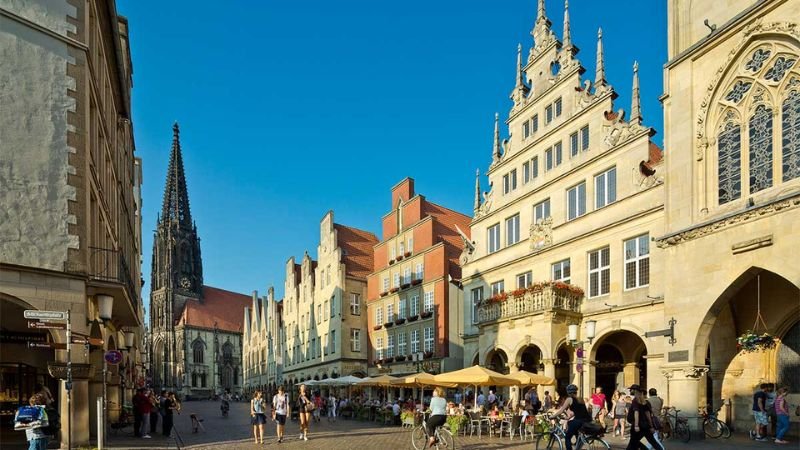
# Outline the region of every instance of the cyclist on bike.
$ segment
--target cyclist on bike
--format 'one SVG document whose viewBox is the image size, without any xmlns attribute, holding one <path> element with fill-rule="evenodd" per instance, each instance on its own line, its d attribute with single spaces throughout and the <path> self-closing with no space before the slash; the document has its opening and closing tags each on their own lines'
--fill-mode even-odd
<svg viewBox="0 0 800 450">
<path fill-rule="evenodd" d="M 429 435 L 429 447 L 433 446 L 435 442 L 435 430 L 446 423 L 447 413 L 447 402 L 444 396 L 444 392 L 442 388 L 438 387 L 433 390 L 433 396 L 430 402 L 431 415 L 426 422 L 428 437 Z"/>
<path fill-rule="evenodd" d="M 566 450 L 572 450 L 572 438 L 577 436 L 579 431 L 584 423 L 591 422 L 592 420 L 585 403 L 578 395 L 578 387 L 573 384 L 569 384 L 566 389 L 568 396 L 558 410 L 552 414 L 557 417 L 568 409 L 571 411 L 573 417 L 568 423 L 565 433 L 565 440 Z"/>
</svg>

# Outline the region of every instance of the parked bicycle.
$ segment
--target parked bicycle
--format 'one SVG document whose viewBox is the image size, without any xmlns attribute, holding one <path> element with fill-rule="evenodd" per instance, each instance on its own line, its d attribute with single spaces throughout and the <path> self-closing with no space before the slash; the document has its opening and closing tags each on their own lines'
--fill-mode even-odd
<svg viewBox="0 0 800 450">
<path fill-rule="evenodd" d="M 564 449 L 565 432 L 561 424 L 561 419 L 546 413 L 542 415 L 544 421 L 550 424 L 549 430 L 537 436 L 536 445 L 535 450 L 560 450 Z M 584 424 L 579 431 L 574 449 L 577 450 L 610 450 L 610 445 L 601 437 L 604 433 L 602 427 L 593 422 L 589 422 Z"/>
<path fill-rule="evenodd" d="M 451 449 L 455 449 L 455 444 L 453 436 L 449 429 L 447 429 L 445 425 L 436 428 L 434 432 L 434 441 L 433 448 L 438 450 Z M 422 424 L 413 429 L 411 437 L 412 443 L 415 450 L 423 450 L 427 448 L 430 437 L 428 433 L 425 419 L 424 418 Z"/>
<path fill-rule="evenodd" d="M 725 422 L 718 419 L 719 408 L 713 412 L 709 412 L 711 405 L 700 410 L 700 416 L 703 417 L 703 429 L 706 436 L 713 438 L 718 438 L 722 437 L 726 439 L 731 437 L 731 431 Z"/>
<path fill-rule="evenodd" d="M 661 432 L 664 436 L 664 438 L 673 438 L 678 439 L 685 443 L 689 442 L 691 437 L 691 433 L 687 418 L 677 415 L 681 411 L 673 407 L 665 407 L 662 419 L 662 428 Z"/>
</svg>

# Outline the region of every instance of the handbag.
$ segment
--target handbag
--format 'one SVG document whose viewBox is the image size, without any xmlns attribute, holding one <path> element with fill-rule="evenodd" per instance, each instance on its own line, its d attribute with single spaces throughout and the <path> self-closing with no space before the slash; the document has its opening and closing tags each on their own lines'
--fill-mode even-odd
<svg viewBox="0 0 800 450">
<path fill-rule="evenodd" d="M 305 412 L 310 413 L 312 413 L 316 408 L 316 406 L 312 403 L 314 402 L 306 401 L 305 404 Z"/>
</svg>

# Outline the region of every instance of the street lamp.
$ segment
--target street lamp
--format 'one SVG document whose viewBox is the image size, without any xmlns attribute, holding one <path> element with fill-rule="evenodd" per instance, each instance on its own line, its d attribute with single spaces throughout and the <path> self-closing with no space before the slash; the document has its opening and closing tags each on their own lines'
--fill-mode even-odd
<svg viewBox="0 0 800 450">
<path fill-rule="evenodd" d="M 100 294 L 96 296 L 98 308 L 98 314 L 99 318 L 105 321 L 111 320 L 112 316 L 113 305 L 114 299 L 111 295 Z"/>
<path fill-rule="evenodd" d="M 580 375 L 580 382 L 581 390 L 584 390 L 584 375 L 583 368 L 584 346 L 584 341 L 578 339 L 579 324 L 570 324 L 568 327 L 568 340 L 573 347 L 577 347 L 576 354 L 576 369 Z M 587 320 L 585 323 L 585 335 L 588 342 L 590 345 L 595 336 L 596 328 L 596 320 Z"/>
</svg>

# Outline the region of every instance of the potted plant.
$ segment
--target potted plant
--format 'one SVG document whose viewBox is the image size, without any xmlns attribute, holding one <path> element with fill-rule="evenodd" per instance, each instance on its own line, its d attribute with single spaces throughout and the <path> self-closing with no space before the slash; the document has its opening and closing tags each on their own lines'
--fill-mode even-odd
<svg viewBox="0 0 800 450">
<path fill-rule="evenodd" d="M 417 315 L 412 315 L 407 318 L 408 322 L 413 322 L 417 320 L 418 320 L 419 316 Z"/>
<path fill-rule="evenodd" d="M 401 324 L 405 323 L 406 319 L 404 318 L 397 318 L 394 323 L 397 325 L 401 325 Z"/>
<path fill-rule="evenodd" d="M 390 321 L 383 324 L 385 328 L 389 328 L 393 326 L 394 324 L 394 322 L 392 321 Z"/>
<path fill-rule="evenodd" d="M 737 338 L 737 349 L 743 353 L 755 352 L 767 350 L 775 347 L 776 343 L 776 338 L 772 335 L 766 332 L 759 334 L 752 330 L 748 330 Z"/>
<path fill-rule="evenodd" d="M 494 295 L 488 298 L 488 302 L 493 303 L 498 303 L 503 302 L 507 300 L 508 296 L 509 295 L 504 292 L 500 292 L 500 293 Z"/>
<path fill-rule="evenodd" d="M 390 259 L 389 261 L 389 265 L 393 265 L 395 263 L 395 259 Z"/>
<path fill-rule="evenodd" d="M 425 311 L 420 314 L 421 318 L 424 319 L 431 317 L 433 313 L 432 311 Z"/>
<path fill-rule="evenodd" d="M 526 288 L 520 288 L 513 291 L 512 290 L 512 295 L 516 298 L 522 298 L 528 291 L 528 289 Z"/>
<path fill-rule="evenodd" d="M 404 254 L 405 257 L 407 257 L 411 256 L 411 251 L 406 251 Z"/>
<path fill-rule="evenodd" d="M 404 256 L 403 254 L 398 254 L 400 255 L 397 255 L 396 259 L 397 261 L 401 261 L 402 260 Z"/>
<path fill-rule="evenodd" d="M 428 351 L 423 353 L 423 358 L 425 359 L 429 359 L 434 356 L 432 351 Z"/>
<path fill-rule="evenodd" d="M 415 425 L 415 411 L 406 409 L 406 410 L 401 411 L 401 421 L 403 426 L 407 426 L 412 427 Z"/>
<path fill-rule="evenodd" d="M 382 327 L 382 325 L 380 324 L 378 324 L 374 326 L 373 329 L 376 330 L 376 331 L 381 329 Z"/>
<path fill-rule="evenodd" d="M 389 292 L 391 293 L 395 293 L 399 291 L 399 287 L 392 287 Z"/>
<path fill-rule="evenodd" d="M 422 283 L 422 279 L 420 278 L 418 278 L 411 281 L 412 285 L 418 285 Z"/>
<path fill-rule="evenodd" d="M 448 415 L 446 421 L 448 427 L 453 435 L 457 435 L 458 431 L 467 423 L 469 419 L 468 416 L 462 415 Z"/>
<path fill-rule="evenodd" d="M 384 291 L 380 293 L 380 296 L 383 297 L 387 295 L 388 295 L 388 291 Z"/>
<path fill-rule="evenodd" d="M 401 285 L 401 289 L 406 289 L 412 285 L 409 283 L 404 283 L 402 284 Z"/>
<path fill-rule="evenodd" d="M 399 355 L 394 357 L 394 361 L 397 362 L 405 361 L 406 357 L 403 355 Z"/>
</svg>

